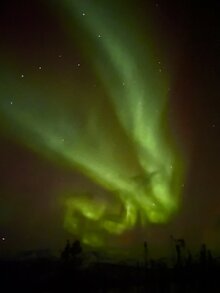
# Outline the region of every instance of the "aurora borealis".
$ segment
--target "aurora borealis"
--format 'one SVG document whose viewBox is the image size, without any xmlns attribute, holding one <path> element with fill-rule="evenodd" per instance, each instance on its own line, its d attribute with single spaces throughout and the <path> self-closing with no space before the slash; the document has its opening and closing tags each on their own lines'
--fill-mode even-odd
<svg viewBox="0 0 220 293">
<path fill-rule="evenodd" d="M 187 26 L 179 22 L 179 30 L 182 30 L 183 40 L 176 38 L 169 18 L 178 6 L 172 8 L 168 5 L 167 11 L 159 2 L 132 1 L 125 6 L 123 1 L 88 1 L 66 0 L 62 1 L 23 3 L 4 4 L 4 16 L 2 22 L 3 45 L 1 49 L 1 97 L 0 101 L 2 156 L 8 158 L 7 149 L 14 149 L 13 163 L 9 169 L 16 165 L 16 172 L 12 172 L 15 188 L 10 187 L 9 180 L 2 180 L 1 210 L 0 225 L 4 235 L 13 234 L 13 221 L 23 213 L 26 223 L 24 229 L 18 228 L 24 234 L 40 227 L 38 216 L 48 223 L 48 228 L 53 226 L 54 235 L 62 235 L 59 241 L 67 234 L 80 239 L 83 243 L 98 247 L 104 247 L 111 242 L 137 242 L 137 235 L 151 234 L 154 228 L 163 230 L 171 234 L 177 228 L 168 229 L 177 219 L 186 207 L 186 192 L 185 187 L 188 183 L 188 195 L 193 188 L 189 175 L 192 171 L 194 148 L 189 145 L 191 141 L 201 140 L 194 134 L 187 134 L 191 128 L 184 126 L 184 119 L 193 121 L 193 114 L 182 114 L 187 107 L 187 102 L 180 98 L 189 91 L 190 100 L 199 101 L 198 97 L 193 97 L 191 85 L 183 86 L 186 73 L 181 74 L 180 68 L 189 32 Z M 29 220 L 33 200 L 35 204 L 35 216 Z M 216 130 L 216 121 L 210 121 L 211 131 Z M 32 175 L 27 171 L 22 174 L 22 164 L 32 171 Z M 194 133 L 200 133 L 200 126 L 194 128 Z M 19 203 L 30 202 L 21 208 L 18 208 Z M 177 225 L 186 228 L 183 217 L 182 224 Z M 33 240 L 41 233 L 36 231 Z"/>
<path fill-rule="evenodd" d="M 85 46 L 90 46 L 90 56 L 98 78 L 103 82 L 117 119 L 120 127 L 127 137 L 124 148 L 132 147 L 128 154 L 133 154 L 135 166 L 120 164 L 115 160 L 116 156 L 112 150 L 118 153 L 115 139 L 101 138 L 100 125 L 104 125 L 94 112 L 88 122 L 88 127 L 85 131 L 87 136 L 95 136 L 95 152 L 89 149 L 90 143 L 85 141 L 80 147 L 80 151 L 86 148 L 82 155 L 82 159 L 79 163 L 92 172 L 92 176 L 102 184 L 115 192 L 123 207 L 122 214 L 116 221 L 106 218 L 108 206 L 85 202 L 85 199 L 70 199 L 67 205 L 69 210 L 66 222 L 67 229 L 77 229 L 74 210 L 78 211 L 91 221 L 97 222 L 100 229 L 115 234 L 120 234 L 135 226 L 139 216 L 144 225 L 147 219 L 151 222 L 165 222 L 172 211 L 178 208 L 178 182 L 180 185 L 181 179 L 177 178 L 181 171 L 177 170 L 180 158 L 175 157 L 173 147 L 167 143 L 165 137 L 166 124 L 161 130 L 164 109 L 169 89 L 168 77 L 162 71 L 152 48 L 147 44 L 152 43 L 150 36 L 146 36 L 144 46 L 136 35 L 138 27 L 134 35 L 131 31 L 128 39 L 123 36 L 126 31 L 126 19 L 120 16 L 120 21 L 113 21 L 114 17 L 106 5 L 100 5 L 98 11 L 97 3 L 79 2 L 67 2 L 67 8 L 75 13 L 88 33 L 89 42 L 84 41 Z M 146 58 L 140 60 L 140 56 L 144 56 L 145 52 Z M 87 163 L 82 164 L 85 156 Z M 96 239 L 93 232 L 91 238 Z M 85 240 L 90 239 L 85 234 Z M 97 153 L 97 148 L 102 150 Z M 115 131 L 113 126 L 111 132 Z M 176 178 L 174 183 L 174 172 Z"/>
</svg>

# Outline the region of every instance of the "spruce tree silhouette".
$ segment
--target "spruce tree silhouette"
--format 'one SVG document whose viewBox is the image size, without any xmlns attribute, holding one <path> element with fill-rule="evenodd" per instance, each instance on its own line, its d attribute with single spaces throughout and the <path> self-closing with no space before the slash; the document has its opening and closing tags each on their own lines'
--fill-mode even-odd
<svg viewBox="0 0 220 293">
<path fill-rule="evenodd" d="M 65 261 L 68 261 L 70 257 L 70 242 L 71 241 L 67 240 L 66 245 L 64 249 L 61 253 L 61 259 Z"/>
</svg>

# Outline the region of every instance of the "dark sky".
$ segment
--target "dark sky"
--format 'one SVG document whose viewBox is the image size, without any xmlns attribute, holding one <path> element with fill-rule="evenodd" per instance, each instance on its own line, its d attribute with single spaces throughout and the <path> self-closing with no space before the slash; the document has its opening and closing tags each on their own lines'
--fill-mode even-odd
<svg viewBox="0 0 220 293">
<path fill-rule="evenodd" d="M 60 202 L 60 195 L 76 189 L 78 193 L 90 192 L 102 196 L 112 196 L 104 188 L 65 161 L 38 149 L 25 137 L 30 135 L 14 124 L 4 115 L 6 94 L 9 103 L 16 104 L 18 98 L 23 92 L 36 95 L 34 110 L 39 108 L 37 92 L 49 93 L 48 106 L 42 114 L 42 121 L 47 121 L 47 117 L 57 116 L 53 109 L 62 101 L 61 117 L 64 109 L 70 107 L 68 98 L 73 92 L 83 96 L 85 89 L 94 86 L 99 94 L 104 93 L 103 85 L 96 77 L 89 62 L 83 53 L 83 42 L 80 36 L 81 32 L 76 20 L 68 21 L 68 14 L 60 1 L 27 1 L 1 1 L 0 18 L 0 62 L 1 66 L 0 81 L 0 163 L 0 235 L 4 241 L 0 239 L 0 249 L 20 249 L 48 247 L 59 248 L 70 235 L 63 227 L 64 207 Z M 218 1 L 146 1 L 109 1 L 117 11 L 115 14 L 117 18 L 123 11 L 129 24 L 129 19 L 141 17 L 138 25 L 142 27 L 142 34 L 149 32 L 148 18 L 151 17 L 152 30 L 165 65 L 171 77 L 172 84 L 169 99 L 169 114 L 168 121 L 173 127 L 179 145 L 184 153 L 187 167 L 181 198 L 182 202 L 177 213 L 165 224 L 153 224 L 133 229 L 122 238 L 129 243 L 141 243 L 146 237 L 154 246 L 167 241 L 170 234 L 185 238 L 191 246 L 206 242 L 213 248 L 220 248 L 220 157 L 219 153 L 220 147 L 219 54 L 220 46 L 219 5 Z M 98 102 L 85 100 L 80 102 L 74 114 L 85 122 L 88 108 Z M 17 85 L 23 74 L 26 84 Z M 118 141 L 123 140 L 118 130 L 117 137 Z M 71 87 L 71 83 L 76 84 L 76 88 Z M 98 9 L 100 2 L 95 0 Z M 43 132 L 44 123 L 40 127 Z M 135 163 L 129 161 L 130 165 Z"/>
</svg>

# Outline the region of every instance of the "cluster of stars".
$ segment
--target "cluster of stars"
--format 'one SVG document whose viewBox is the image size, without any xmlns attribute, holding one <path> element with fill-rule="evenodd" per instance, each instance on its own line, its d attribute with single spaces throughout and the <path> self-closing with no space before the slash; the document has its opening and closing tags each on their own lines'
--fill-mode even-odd
<svg viewBox="0 0 220 293">
<path fill-rule="evenodd" d="M 85 17 L 86 15 L 86 13 L 84 12 L 82 12 L 82 16 Z M 103 36 L 100 34 L 98 34 L 98 38 L 101 38 Z"/>
</svg>

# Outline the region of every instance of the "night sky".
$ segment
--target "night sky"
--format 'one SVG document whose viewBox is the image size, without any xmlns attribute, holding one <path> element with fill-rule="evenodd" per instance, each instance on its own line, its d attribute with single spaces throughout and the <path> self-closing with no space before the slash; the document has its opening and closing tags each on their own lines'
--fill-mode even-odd
<svg viewBox="0 0 220 293">
<path fill-rule="evenodd" d="M 217 251 L 220 246 L 220 154 L 219 59 L 220 39 L 218 19 L 219 5 L 216 0 L 205 4 L 189 1 L 104 1 L 99 0 L 27 1 L 1 1 L 0 18 L 0 154 L 0 250 L 14 250 L 44 248 L 59 249 L 69 239 L 79 238 L 82 242 L 98 249 L 113 247 L 123 248 L 141 246 L 146 239 L 151 246 L 161 250 L 168 245 L 170 235 L 185 238 L 190 247 L 197 247 L 204 242 Z"/>
</svg>

